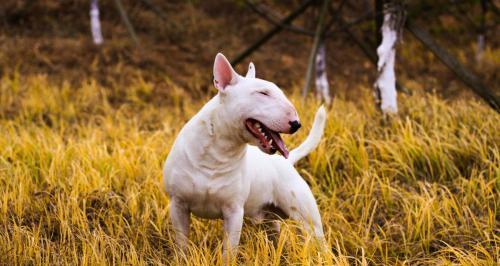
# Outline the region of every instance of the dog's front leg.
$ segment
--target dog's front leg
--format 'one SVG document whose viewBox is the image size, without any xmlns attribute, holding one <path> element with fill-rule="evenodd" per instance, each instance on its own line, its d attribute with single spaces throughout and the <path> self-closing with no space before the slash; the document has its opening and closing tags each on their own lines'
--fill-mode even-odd
<svg viewBox="0 0 500 266">
<path fill-rule="evenodd" d="M 176 198 L 172 198 L 170 204 L 170 217 L 175 233 L 175 240 L 179 248 L 183 250 L 186 248 L 187 244 L 190 226 L 190 213 L 188 208 L 185 203 L 182 202 Z"/>
<path fill-rule="evenodd" d="M 233 206 L 223 210 L 224 228 L 225 237 L 223 249 L 223 257 L 225 258 L 228 253 L 235 251 L 238 246 L 240 238 L 243 222 L 244 210 L 242 206 Z"/>
</svg>

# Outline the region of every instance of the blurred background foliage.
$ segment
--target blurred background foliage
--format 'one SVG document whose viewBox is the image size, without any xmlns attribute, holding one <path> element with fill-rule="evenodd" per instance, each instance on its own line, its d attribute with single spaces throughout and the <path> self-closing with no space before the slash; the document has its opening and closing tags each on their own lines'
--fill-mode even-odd
<svg viewBox="0 0 500 266">
<path fill-rule="evenodd" d="M 243 0 L 201 1 L 136 1 L 124 0 L 123 4 L 138 36 L 139 46 L 134 45 L 121 19 L 114 1 L 99 1 L 100 13 L 104 43 L 100 47 L 93 44 L 90 31 L 89 0 L 62 1 L 52 0 L 31 1 L 27 0 L 3 0 L 0 9 L 0 75 L 18 71 L 22 74 L 47 74 L 52 82 L 66 81 L 79 83 L 83 79 L 92 79 L 105 86 L 124 86 L 140 77 L 154 83 L 154 92 L 161 97 L 174 85 L 182 87 L 184 93 L 197 97 L 211 90 L 211 65 L 215 54 L 220 51 L 233 58 L 273 26 L 250 10 Z M 475 51 L 481 20 L 481 1 L 473 0 L 453 1 L 449 0 L 405 1 L 409 17 L 417 24 L 431 33 L 438 42 L 448 49 L 464 64 L 480 76 L 489 88 L 498 95 L 500 60 L 499 43 L 498 10 L 491 0 L 485 19 L 486 46 L 481 62 L 475 61 Z M 399 78 L 410 90 L 435 91 L 447 98 L 474 97 L 462 83 L 408 32 L 404 32 L 403 41 L 398 47 L 396 70 Z M 312 41 L 311 37 L 290 32 L 285 30 L 274 37 L 237 67 L 242 73 L 251 59 L 256 63 L 257 75 L 274 81 L 285 89 L 302 82 Z M 362 89 L 370 89 L 375 78 L 376 71 L 374 66 L 343 31 L 333 33 L 327 40 L 327 69 L 333 95 L 349 99 L 356 99 Z M 365 0 L 346 1 L 341 13 L 342 20 L 353 21 L 374 8 L 373 1 Z M 375 23 L 373 19 L 369 19 L 351 28 L 358 38 L 375 49 Z M 255 1 L 283 17 L 301 4 L 298 0 L 280 1 Z M 293 22 L 296 26 L 314 30 L 319 8 L 310 8 Z M 147 2 L 154 4 L 164 14 L 163 18 L 148 7 Z M 334 6 L 343 1 L 333 1 Z"/>
</svg>

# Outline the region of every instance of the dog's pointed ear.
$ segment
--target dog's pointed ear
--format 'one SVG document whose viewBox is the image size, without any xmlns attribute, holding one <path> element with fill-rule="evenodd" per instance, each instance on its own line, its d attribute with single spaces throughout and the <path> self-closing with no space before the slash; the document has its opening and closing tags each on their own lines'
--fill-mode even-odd
<svg viewBox="0 0 500 266">
<path fill-rule="evenodd" d="M 216 88 L 220 91 L 224 91 L 226 86 L 235 84 L 238 80 L 238 74 L 234 70 L 229 62 L 226 58 L 222 53 L 218 53 L 215 58 L 213 70 L 214 80 L 214 84 Z"/>
<path fill-rule="evenodd" d="M 255 78 L 255 67 L 253 63 L 254 62 L 250 62 L 246 76 L 248 78 Z"/>
</svg>

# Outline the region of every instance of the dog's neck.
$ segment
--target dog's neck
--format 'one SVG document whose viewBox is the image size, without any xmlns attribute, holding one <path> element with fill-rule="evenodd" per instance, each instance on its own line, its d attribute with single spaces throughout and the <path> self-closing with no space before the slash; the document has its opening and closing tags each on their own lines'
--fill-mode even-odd
<svg viewBox="0 0 500 266">
<path fill-rule="evenodd" d="M 205 137 L 192 136 L 196 138 L 189 141 L 191 147 L 189 150 L 193 165 L 200 170 L 212 176 L 220 176 L 239 168 L 243 160 L 246 153 L 247 145 L 243 138 L 235 133 L 241 130 L 241 125 L 229 119 L 229 114 L 223 110 L 223 106 L 221 102 L 221 96 L 217 95 L 206 104 L 198 114 L 200 119 L 196 119 L 195 127 L 199 130 L 204 132 L 197 132 Z"/>
</svg>

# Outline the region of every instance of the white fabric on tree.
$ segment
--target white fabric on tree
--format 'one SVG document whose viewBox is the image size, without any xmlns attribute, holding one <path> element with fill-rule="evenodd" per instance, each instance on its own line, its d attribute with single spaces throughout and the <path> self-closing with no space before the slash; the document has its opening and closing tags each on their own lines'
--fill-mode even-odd
<svg viewBox="0 0 500 266">
<path fill-rule="evenodd" d="M 316 67 L 315 66 L 316 74 L 315 84 L 316 86 L 316 94 L 319 99 L 323 98 L 327 105 L 330 105 L 331 99 L 329 92 L 329 85 L 326 72 L 326 54 L 324 42 L 321 42 L 315 59 Z"/>
<path fill-rule="evenodd" d="M 386 11 L 384 15 L 384 21 L 382 27 L 382 42 L 377 50 L 378 58 L 378 62 L 377 66 L 379 75 L 375 85 L 376 90 L 378 90 L 381 110 L 385 113 L 398 113 L 397 104 L 396 81 L 394 66 L 395 66 L 395 58 L 396 52 L 395 47 L 398 36 L 396 29 L 393 25 L 394 14 Z"/>
<path fill-rule="evenodd" d="M 91 31 L 94 43 L 94 44 L 99 45 L 103 43 L 103 39 L 101 29 L 99 15 L 98 0 L 91 0 L 90 12 L 91 26 Z"/>
</svg>

